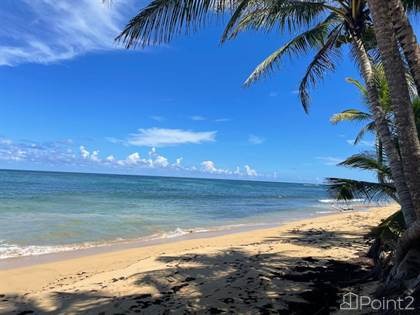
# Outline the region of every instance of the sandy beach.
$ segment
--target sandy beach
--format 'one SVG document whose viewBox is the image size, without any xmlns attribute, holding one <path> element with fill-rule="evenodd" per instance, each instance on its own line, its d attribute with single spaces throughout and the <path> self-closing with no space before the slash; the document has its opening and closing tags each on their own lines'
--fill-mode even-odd
<svg viewBox="0 0 420 315">
<path fill-rule="evenodd" d="M 371 262 L 365 255 L 369 244 L 364 237 L 371 228 L 398 209 L 396 205 L 379 208 L 372 208 L 367 211 L 346 212 L 288 223 L 277 227 L 207 238 L 185 240 L 163 244 L 109 252 L 0 271 L 0 314 L 128 314 L 132 313 L 153 314 L 239 314 L 312 314 L 317 311 L 323 315 L 330 307 L 338 307 L 343 292 L 351 286 L 352 281 L 367 275 Z"/>
</svg>

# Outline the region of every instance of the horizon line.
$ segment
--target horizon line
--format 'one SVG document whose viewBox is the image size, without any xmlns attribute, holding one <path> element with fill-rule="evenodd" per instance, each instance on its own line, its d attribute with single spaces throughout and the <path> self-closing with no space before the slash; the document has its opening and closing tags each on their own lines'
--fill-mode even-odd
<svg viewBox="0 0 420 315">
<path fill-rule="evenodd" d="M 170 178 L 186 179 L 219 180 L 233 181 L 252 182 L 269 183 L 292 184 L 302 184 L 321 185 L 325 185 L 324 183 L 304 182 L 297 182 L 277 181 L 273 180 L 243 179 L 222 178 L 212 177 L 199 177 L 179 176 L 171 175 L 173 176 L 157 175 L 150 175 L 134 174 L 118 173 L 96 172 L 71 171 L 66 171 L 62 170 L 58 171 L 52 170 L 42 170 L 26 169 L 0 168 L 0 172 L 3 171 L 26 172 L 54 173 L 74 174 L 91 175 L 105 175 L 122 176 L 145 177 Z"/>
</svg>

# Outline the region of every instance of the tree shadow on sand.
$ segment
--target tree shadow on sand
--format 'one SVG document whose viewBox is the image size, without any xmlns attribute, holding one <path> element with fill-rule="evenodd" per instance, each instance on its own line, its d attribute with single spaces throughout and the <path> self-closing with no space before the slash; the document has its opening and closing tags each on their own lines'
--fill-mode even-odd
<svg viewBox="0 0 420 315">
<path fill-rule="evenodd" d="M 102 294 L 98 292 L 74 292 L 70 293 L 58 292 L 52 293 L 49 299 L 52 306 L 48 312 L 45 307 L 38 304 L 37 300 L 28 296 L 0 296 L 0 314 L 96 314 L 100 315 L 115 314 L 313 314 L 329 314 L 339 308 L 342 294 L 346 292 L 350 286 L 354 289 L 358 282 L 369 282 L 369 268 L 360 264 L 307 257 L 298 259 L 278 253 L 268 253 L 250 254 L 244 246 L 208 254 L 187 254 L 180 256 L 161 256 L 157 259 L 166 265 L 164 269 L 134 274 L 128 278 L 114 279 L 138 288 L 136 294 L 117 296 Z M 341 244 L 340 236 L 336 232 L 333 239 L 338 242 L 330 245 Z M 281 241 L 276 238 L 263 241 L 267 243 Z M 299 237 L 295 239 L 287 238 L 291 242 L 300 242 Z"/>
<path fill-rule="evenodd" d="M 310 229 L 293 229 L 282 235 L 277 237 L 271 237 L 264 240 L 266 242 L 284 242 L 294 244 L 296 245 L 309 246 L 322 249 L 329 249 L 335 247 L 363 247 L 368 242 L 365 236 L 349 231 L 330 231 L 323 229 L 319 229 L 312 228 Z"/>
</svg>

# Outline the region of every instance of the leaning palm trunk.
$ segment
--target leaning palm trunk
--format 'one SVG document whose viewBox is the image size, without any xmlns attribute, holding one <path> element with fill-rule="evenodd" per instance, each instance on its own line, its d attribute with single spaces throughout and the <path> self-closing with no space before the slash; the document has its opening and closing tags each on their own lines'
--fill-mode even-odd
<svg viewBox="0 0 420 315">
<path fill-rule="evenodd" d="M 404 216 L 407 226 L 413 223 L 416 218 L 412 201 L 406 184 L 401 161 L 399 153 L 396 147 L 384 112 L 379 102 L 379 97 L 375 81 L 373 67 L 363 43 L 361 39 L 356 36 L 353 36 L 353 48 L 356 54 L 360 64 L 362 75 L 366 84 L 370 110 L 373 114 L 378 135 L 386 154 L 389 159 L 390 168 Z"/>
<path fill-rule="evenodd" d="M 417 42 L 416 36 L 410 23 L 407 16 L 403 6 L 400 0 L 391 0 L 390 5 L 392 20 L 396 36 L 401 47 L 406 60 L 409 66 L 412 77 L 413 76 L 417 91 L 420 91 L 420 48 Z"/>
<path fill-rule="evenodd" d="M 418 138 L 412 106 L 403 63 L 398 48 L 398 44 L 395 36 L 391 19 L 389 14 L 390 10 L 389 2 L 380 0 L 368 0 L 369 6 L 373 17 L 376 37 L 382 60 L 386 77 L 388 81 L 393 111 L 394 112 L 405 178 L 413 203 L 417 215 L 420 219 L 420 143 Z"/>
<path fill-rule="evenodd" d="M 405 77 L 404 66 L 399 51 L 390 14 L 390 2 L 381 0 L 368 0 L 370 10 L 372 14 L 378 46 L 380 51 L 385 72 L 389 85 L 392 105 L 395 118 L 401 155 L 405 178 L 418 220 L 411 224 L 400 239 L 397 248 L 393 267 L 386 282 L 384 289 L 380 294 L 388 295 L 401 293 L 418 285 L 417 278 L 419 271 L 420 251 L 417 247 L 420 239 L 420 145 L 418 137 L 408 88 Z"/>
</svg>

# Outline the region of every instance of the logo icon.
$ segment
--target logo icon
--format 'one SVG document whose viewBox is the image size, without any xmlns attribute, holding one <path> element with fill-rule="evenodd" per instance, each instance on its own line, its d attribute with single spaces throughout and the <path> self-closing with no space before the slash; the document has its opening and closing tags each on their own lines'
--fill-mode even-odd
<svg viewBox="0 0 420 315">
<path fill-rule="evenodd" d="M 358 310 L 359 308 L 359 297 L 357 294 L 350 292 L 349 292 L 343 295 L 343 301 L 340 305 L 340 310 Z"/>
</svg>

